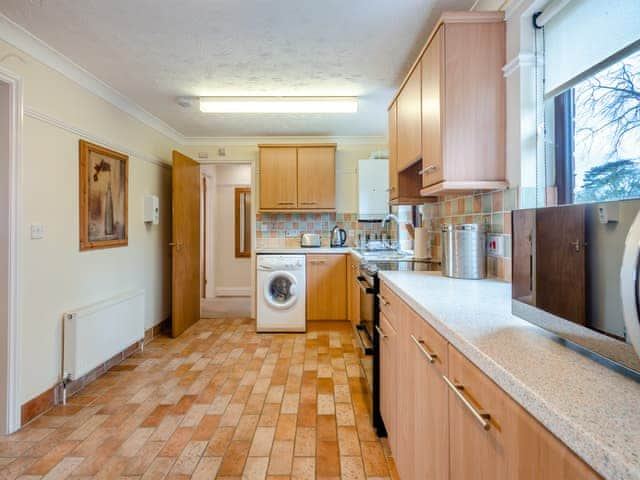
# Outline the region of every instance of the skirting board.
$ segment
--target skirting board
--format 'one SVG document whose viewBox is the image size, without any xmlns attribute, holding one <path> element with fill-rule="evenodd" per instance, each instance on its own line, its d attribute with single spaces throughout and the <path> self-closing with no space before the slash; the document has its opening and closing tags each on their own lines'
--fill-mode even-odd
<svg viewBox="0 0 640 480">
<path fill-rule="evenodd" d="M 215 289 L 215 295 L 218 297 L 247 297 L 251 296 L 251 287 L 220 287 Z"/>
<path fill-rule="evenodd" d="M 28 401 L 21 406 L 21 427 L 38 417 L 60 402 L 62 395 L 62 386 L 56 385 L 32 399 Z M 132 345 L 97 367 L 89 373 L 67 385 L 67 396 L 73 395 L 113 367 L 126 359 L 138 350 L 138 343 Z M 164 331 L 170 330 L 171 326 L 171 319 L 169 317 L 157 325 L 145 330 L 144 341 L 145 345 L 157 337 Z"/>
</svg>

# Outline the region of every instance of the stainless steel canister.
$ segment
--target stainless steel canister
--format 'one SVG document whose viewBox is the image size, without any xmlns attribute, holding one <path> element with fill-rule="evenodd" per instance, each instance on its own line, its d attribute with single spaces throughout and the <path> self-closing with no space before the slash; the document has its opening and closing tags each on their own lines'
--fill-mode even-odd
<svg viewBox="0 0 640 480">
<path fill-rule="evenodd" d="M 486 277 L 486 226 L 479 224 L 444 224 L 441 226 L 442 236 L 442 274 L 449 277 L 467 279 L 481 279 Z"/>
</svg>

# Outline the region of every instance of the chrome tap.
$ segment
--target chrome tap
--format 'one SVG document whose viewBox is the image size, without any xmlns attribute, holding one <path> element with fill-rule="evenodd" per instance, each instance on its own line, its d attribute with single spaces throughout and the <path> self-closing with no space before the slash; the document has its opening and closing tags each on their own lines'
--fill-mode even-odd
<svg viewBox="0 0 640 480">
<path fill-rule="evenodd" d="M 399 249 L 400 231 L 400 222 L 399 218 L 395 215 L 390 213 L 386 215 L 381 224 L 381 229 L 384 231 L 386 227 L 390 220 L 394 220 L 396 223 L 396 239 L 395 246 L 391 241 L 387 242 L 389 247 L 395 249 Z"/>
</svg>

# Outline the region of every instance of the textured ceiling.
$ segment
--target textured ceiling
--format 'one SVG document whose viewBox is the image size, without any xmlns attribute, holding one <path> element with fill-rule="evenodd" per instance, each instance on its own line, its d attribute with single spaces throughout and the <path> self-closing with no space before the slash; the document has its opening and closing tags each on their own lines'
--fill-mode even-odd
<svg viewBox="0 0 640 480">
<path fill-rule="evenodd" d="M 186 136 L 330 135 L 337 136 L 386 135 L 386 107 L 403 76 L 442 11 L 468 9 L 474 0 L 134 0 L 1 0 L 0 7 L 2 13 Z M 202 114 L 195 105 L 186 109 L 177 105 L 176 96 L 213 96 L 214 95 L 307 95 L 360 96 L 360 108 L 357 114 L 305 115 Z"/>
</svg>

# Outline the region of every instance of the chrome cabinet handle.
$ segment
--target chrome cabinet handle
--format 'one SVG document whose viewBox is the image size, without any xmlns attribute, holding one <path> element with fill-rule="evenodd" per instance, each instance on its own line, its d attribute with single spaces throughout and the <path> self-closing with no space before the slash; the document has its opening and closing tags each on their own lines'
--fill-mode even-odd
<svg viewBox="0 0 640 480">
<path fill-rule="evenodd" d="M 171 242 L 170 241 L 169 246 L 177 248 L 176 249 L 176 251 L 180 251 L 181 247 L 182 247 L 182 243 L 178 242 Z"/>
<path fill-rule="evenodd" d="M 580 252 L 581 248 L 581 243 L 580 239 L 576 239 L 576 241 L 574 242 L 569 242 L 571 246 L 573 246 L 576 252 Z"/>
<path fill-rule="evenodd" d="M 428 351 L 424 348 L 425 344 L 426 343 L 422 340 L 417 339 L 414 335 L 410 335 L 411 338 L 421 352 L 425 357 L 429 363 L 434 363 L 438 356 L 437 354 Z"/>
<path fill-rule="evenodd" d="M 422 169 L 418 172 L 418 175 L 422 175 L 426 173 L 429 173 L 438 169 L 439 168 L 435 165 L 430 165 Z"/>
<path fill-rule="evenodd" d="M 277 204 L 280 205 L 295 205 L 295 202 L 287 201 L 278 201 Z"/>
<path fill-rule="evenodd" d="M 453 383 L 450 379 L 443 375 L 443 379 L 452 392 L 454 393 L 463 404 L 472 414 L 485 431 L 490 429 L 490 424 L 488 420 L 491 418 L 489 413 L 482 411 L 477 410 L 466 397 L 463 393 L 464 387 L 463 385 L 457 383 Z"/>
<path fill-rule="evenodd" d="M 377 324 L 375 327 L 377 331 L 381 338 L 389 338 Z"/>
<path fill-rule="evenodd" d="M 390 304 L 382 295 L 378 294 L 377 295 L 377 296 L 380 302 L 385 306 L 389 306 Z"/>
<path fill-rule="evenodd" d="M 392 186 L 388 188 L 387 187 L 386 192 L 388 192 L 389 193 L 395 190 L 395 186 Z"/>
<path fill-rule="evenodd" d="M 314 265 L 319 265 L 326 264 L 326 261 L 324 260 L 310 260 L 310 263 Z"/>
<path fill-rule="evenodd" d="M 317 201 L 304 201 L 306 202 L 301 202 L 301 204 L 306 205 L 314 205 L 318 203 Z"/>
</svg>

